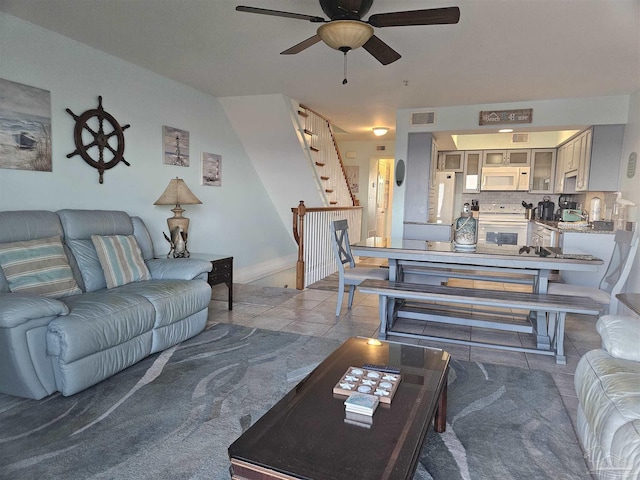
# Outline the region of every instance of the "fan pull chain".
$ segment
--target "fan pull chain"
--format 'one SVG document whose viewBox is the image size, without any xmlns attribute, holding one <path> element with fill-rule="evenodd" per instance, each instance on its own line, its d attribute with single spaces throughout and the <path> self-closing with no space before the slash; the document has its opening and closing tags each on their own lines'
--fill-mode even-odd
<svg viewBox="0 0 640 480">
<path fill-rule="evenodd" d="M 344 78 L 342 84 L 344 85 L 348 83 L 347 76 L 347 51 L 344 51 Z"/>
</svg>

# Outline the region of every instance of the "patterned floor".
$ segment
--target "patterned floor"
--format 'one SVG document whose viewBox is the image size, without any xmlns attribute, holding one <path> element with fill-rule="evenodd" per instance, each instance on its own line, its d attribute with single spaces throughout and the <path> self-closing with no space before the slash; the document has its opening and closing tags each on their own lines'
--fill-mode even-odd
<svg viewBox="0 0 640 480">
<path fill-rule="evenodd" d="M 345 297 L 340 317 L 335 316 L 337 296 L 336 289 L 328 286 L 330 279 L 325 279 L 323 289 L 308 289 L 300 291 L 292 289 L 240 284 L 234 284 L 234 300 L 233 311 L 227 311 L 227 291 L 225 285 L 216 286 L 213 293 L 209 317 L 210 322 L 227 323 L 343 340 L 351 336 L 365 336 L 376 337 L 378 330 L 378 296 L 362 294 L 356 291 L 353 308 L 348 311 Z M 408 339 L 401 340 L 445 349 L 456 359 L 506 365 L 535 370 L 543 370 L 551 373 L 562 396 L 565 405 L 575 425 L 577 400 L 573 384 L 573 377 L 578 360 L 587 351 L 600 347 L 601 340 L 595 329 L 596 317 L 568 314 L 565 333 L 565 350 L 567 357 L 567 365 L 556 365 L 554 357 Z M 530 335 L 492 331 L 467 327 L 424 324 L 417 322 L 412 327 L 427 335 L 460 337 L 489 342 L 509 342 L 516 345 L 531 346 L 533 341 Z M 473 281 L 465 286 L 480 288 L 510 288 L 508 284 Z"/>
</svg>

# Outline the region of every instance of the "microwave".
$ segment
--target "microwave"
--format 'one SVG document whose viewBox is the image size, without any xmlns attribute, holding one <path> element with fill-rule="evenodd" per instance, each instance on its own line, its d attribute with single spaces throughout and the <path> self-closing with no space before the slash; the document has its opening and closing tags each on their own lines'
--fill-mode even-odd
<svg viewBox="0 0 640 480">
<path fill-rule="evenodd" d="M 529 190 L 530 167 L 486 167 L 482 169 L 481 191 L 525 191 Z"/>
</svg>

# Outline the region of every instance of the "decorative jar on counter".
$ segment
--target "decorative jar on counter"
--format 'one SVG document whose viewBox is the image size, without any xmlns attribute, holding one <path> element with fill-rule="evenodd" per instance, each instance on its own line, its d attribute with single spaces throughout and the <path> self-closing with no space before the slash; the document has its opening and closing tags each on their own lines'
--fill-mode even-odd
<svg viewBox="0 0 640 480">
<path fill-rule="evenodd" d="M 461 249 L 475 249 L 477 242 L 477 221 L 473 216 L 468 203 L 465 203 L 460 217 L 455 220 L 454 227 L 454 247 Z"/>
</svg>

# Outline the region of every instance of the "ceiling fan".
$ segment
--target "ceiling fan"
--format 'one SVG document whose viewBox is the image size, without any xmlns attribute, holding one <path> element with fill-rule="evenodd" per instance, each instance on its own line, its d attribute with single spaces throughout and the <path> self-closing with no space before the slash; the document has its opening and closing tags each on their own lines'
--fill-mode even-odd
<svg viewBox="0 0 640 480">
<path fill-rule="evenodd" d="M 373 0 L 318 0 L 323 11 L 331 20 L 326 20 L 322 17 L 274 10 L 244 6 L 236 6 L 237 11 L 290 18 L 309 21 L 313 23 L 322 23 L 315 35 L 282 52 L 283 55 L 297 54 L 322 40 L 327 45 L 344 53 L 361 46 L 381 63 L 387 65 L 399 59 L 402 56 L 374 34 L 374 28 L 401 26 L 445 24 L 455 24 L 459 22 L 460 12 L 458 7 L 449 7 L 385 13 L 371 15 L 367 21 L 361 20 L 371 7 Z"/>
</svg>

